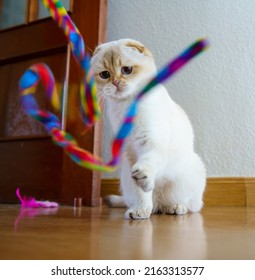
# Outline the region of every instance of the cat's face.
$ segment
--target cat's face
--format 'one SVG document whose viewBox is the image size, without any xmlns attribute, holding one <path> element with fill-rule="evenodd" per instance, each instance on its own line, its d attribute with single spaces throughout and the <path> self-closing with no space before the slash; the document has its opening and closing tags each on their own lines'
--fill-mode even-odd
<svg viewBox="0 0 255 280">
<path fill-rule="evenodd" d="M 140 43 L 136 41 L 128 39 L 124 39 L 103 44 L 97 47 L 92 58 L 91 63 L 95 76 L 99 97 L 106 99 L 110 97 L 116 99 L 126 99 L 135 96 L 142 85 L 146 83 L 151 76 L 155 73 L 156 69 L 152 55 L 149 50 Z"/>
</svg>

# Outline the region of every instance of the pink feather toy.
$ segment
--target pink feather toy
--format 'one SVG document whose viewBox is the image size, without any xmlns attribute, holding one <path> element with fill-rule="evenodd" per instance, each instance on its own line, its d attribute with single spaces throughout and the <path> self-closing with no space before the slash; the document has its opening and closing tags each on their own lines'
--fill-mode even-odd
<svg viewBox="0 0 255 280">
<path fill-rule="evenodd" d="M 59 206 L 58 203 L 54 202 L 46 201 L 37 201 L 35 198 L 31 197 L 21 196 L 19 188 L 16 190 L 16 194 L 19 199 L 21 203 L 21 207 L 26 208 L 55 208 Z"/>
</svg>

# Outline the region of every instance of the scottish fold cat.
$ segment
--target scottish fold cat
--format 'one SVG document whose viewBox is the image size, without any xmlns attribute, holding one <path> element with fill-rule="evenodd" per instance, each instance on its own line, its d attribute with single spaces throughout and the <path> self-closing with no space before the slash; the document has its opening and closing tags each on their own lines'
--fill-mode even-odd
<svg viewBox="0 0 255 280">
<path fill-rule="evenodd" d="M 122 196 L 111 195 L 106 198 L 107 204 L 113 207 L 128 207 L 124 217 L 128 219 L 148 219 L 152 213 L 159 213 L 183 215 L 187 213 L 200 211 L 203 205 L 203 194 L 206 183 L 206 173 L 204 165 L 200 158 L 194 151 L 194 138 L 192 126 L 189 119 L 183 109 L 173 101 L 163 85 L 159 85 L 144 97 L 140 105 L 133 132 L 128 138 L 122 158 L 120 178 L 120 187 Z M 152 54 L 144 45 L 137 41 L 128 38 L 99 45 L 95 50 L 91 63 L 94 73 L 100 102 L 106 102 L 107 110 L 110 123 L 114 132 L 117 133 L 126 112 L 132 101 L 143 85 L 145 85 L 156 72 L 156 67 Z"/>
</svg>

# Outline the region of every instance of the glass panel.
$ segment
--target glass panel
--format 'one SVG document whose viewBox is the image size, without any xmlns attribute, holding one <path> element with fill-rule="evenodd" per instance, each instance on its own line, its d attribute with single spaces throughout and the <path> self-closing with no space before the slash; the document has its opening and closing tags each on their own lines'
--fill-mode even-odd
<svg viewBox="0 0 255 280">
<path fill-rule="evenodd" d="M 4 138 L 31 136 L 38 136 L 36 135 L 44 136 L 48 134 L 43 125 L 32 118 L 24 111 L 20 99 L 20 94 L 18 90 L 18 84 L 21 77 L 26 69 L 33 64 L 38 62 L 38 58 L 34 58 L 14 63 L 7 64 L 0 66 L 0 83 L 1 87 L 0 102 L 0 140 Z M 59 52 L 58 54 L 45 56 L 46 57 L 40 57 L 40 61 L 47 64 L 53 72 L 56 79 L 57 90 L 59 94 L 62 92 L 62 83 L 65 78 L 66 64 L 66 52 Z M 41 108 L 54 112 L 53 108 L 47 100 L 45 94 L 45 89 L 40 82 L 36 90 L 35 96 L 40 107 Z M 55 112 L 59 118 L 61 121 L 61 113 Z"/>
<path fill-rule="evenodd" d="M 0 11 L 0 29 L 8 28 L 11 27 L 25 23 L 26 15 L 26 0 L 2 0 L 2 7 Z"/>
<path fill-rule="evenodd" d="M 41 1 L 39 1 L 38 17 L 38 19 L 40 19 L 44 18 L 49 17 L 49 13 L 48 12 Z M 67 11 L 71 10 L 70 9 L 70 0 L 61 0 L 61 2 Z"/>
</svg>

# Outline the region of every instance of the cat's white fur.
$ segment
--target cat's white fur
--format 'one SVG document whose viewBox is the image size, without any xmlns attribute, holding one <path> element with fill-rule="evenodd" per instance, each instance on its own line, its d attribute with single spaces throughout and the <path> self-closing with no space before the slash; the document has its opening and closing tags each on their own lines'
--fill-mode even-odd
<svg viewBox="0 0 255 280">
<path fill-rule="evenodd" d="M 200 211 L 203 205 L 203 194 L 206 182 L 206 174 L 204 166 L 200 158 L 194 151 L 194 139 L 192 126 L 185 112 L 171 98 L 163 85 L 159 85 L 144 97 L 140 105 L 134 131 L 128 139 L 122 159 L 120 181 L 122 196 L 109 196 L 107 200 L 109 205 L 113 207 L 127 206 L 125 217 L 129 219 L 148 219 L 152 213 L 183 214 Z M 156 73 L 156 67 L 152 55 L 141 43 L 130 39 L 123 39 L 103 44 L 96 48 L 92 61 L 92 65 L 96 79 L 99 98 L 106 100 L 108 116 L 114 132 L 117 133 L 127 109 L 132 102 L 134 97 L 145 83 Z M 123 75 L 120 70 L 124 66 L 135 67 L 130 75 Z M 107 71 L 111 75 L 107 80 L 100 77 L 101 71 Z"/>
</svg>

